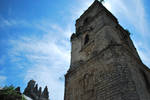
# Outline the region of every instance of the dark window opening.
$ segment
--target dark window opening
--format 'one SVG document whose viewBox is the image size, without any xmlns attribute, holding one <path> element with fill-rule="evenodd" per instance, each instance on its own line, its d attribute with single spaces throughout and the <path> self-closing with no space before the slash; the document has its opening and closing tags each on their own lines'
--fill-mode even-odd
<svg viewBox="0 0 150 100">
<path fill-rule="evenodd" d="M 89 35 L 87 35 L 85 36 L 84 45 L 88 43 L 89 41 Z"/>
<path fill-rule="evenodd" d="M 90 21 L 90 17 L 89 17 L 85 19 L 83 24 L 85 25 L 89 23 Z"/>
</svg>

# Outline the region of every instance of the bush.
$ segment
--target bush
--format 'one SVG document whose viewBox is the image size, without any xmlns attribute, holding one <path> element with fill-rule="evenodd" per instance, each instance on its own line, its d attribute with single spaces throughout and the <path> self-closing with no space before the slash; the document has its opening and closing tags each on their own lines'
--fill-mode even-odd
<svg viewBox="0 0 150 100">
<path fill-rule="evenodd" d="M 17 92 L 14 87 L 15 86 L 10 85 L 12 86 L 6 86 L 1 90 L 0 91 L 0 96 L 1 100 L 27 100 L 24 98 L 25 97 L 20 94 L 22 93 Z"/>
</svg>

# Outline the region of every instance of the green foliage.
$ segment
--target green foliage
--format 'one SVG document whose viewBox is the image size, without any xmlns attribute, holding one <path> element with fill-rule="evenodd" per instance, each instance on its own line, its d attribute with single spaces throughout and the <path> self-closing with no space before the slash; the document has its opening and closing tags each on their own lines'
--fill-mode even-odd
<svg viewBox="0 0 150 100">
<path fill-rule="evenodd" d="M 19 94 L 15 91 L 15 89 L 12 85 L 10 86 L 5 86 L 1 92 L 3 95 L 14 95 L 15 96 Z"/>
<path fill-rule="evenodd" d="M 22 100 L 26 100 L 24 96 L 22 94 Z"/>
<path fill-rule="evenodd" d="M 1 90 L 0 91 L 0 95 L 6 97 L 20 98 L 20 100 L 26 100 L 23 95 L 22 95 L 15 90 L 14 86 L 10 85 L 12 86 L 6 86 Z"/>
</svg>

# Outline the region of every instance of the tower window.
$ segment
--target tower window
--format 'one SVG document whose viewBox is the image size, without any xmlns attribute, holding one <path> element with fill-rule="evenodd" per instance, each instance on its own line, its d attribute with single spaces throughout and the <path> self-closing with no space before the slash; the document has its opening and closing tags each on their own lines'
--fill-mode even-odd
<svg viewBox="0 0 150 100">
<path fill-rule="evenodd" d="M 84 25 L 88 23 L 89 22 L 89 18 L 86 18 L 84 21 Z"/>
<path fill-rule="evenodd" d="M 88 43 L 89 41 L 89 35 L 86 35 L 84 41 L 84 45 Z"/>
<path fill-rule="evenodd" d="M 89 23 L 91 19 L 91 17 L 87 17 L 86 19 L 85 17 L 83 24 L 85 25 L 89 24 Z"/>
</svg>

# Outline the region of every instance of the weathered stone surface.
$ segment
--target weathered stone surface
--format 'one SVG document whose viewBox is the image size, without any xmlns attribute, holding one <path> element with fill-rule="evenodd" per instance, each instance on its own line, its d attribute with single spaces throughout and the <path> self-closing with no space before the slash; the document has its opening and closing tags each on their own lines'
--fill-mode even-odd
<svg viewBox="0 0 150 100">
<path fill-rule="evenodd" d="M 27 87 L 25 89 L 23 94 L 24 94 L 32 98 L 33 99 L 37 100 L 38 98 L 34 92 L 35 81 L 34 80 L 30 80 L 28 83 Z"/>
<path fill-rule="evenodd" d="M 21 95 L 20 87 L 18 87 L 14 90 L 17 92 Z"/>
<path fill-rule="evenodd" d="M 42 89 L 41 86 L 38 90 L 38 84 L 35 85 L 35 81 L 34 80 L 30 80 L 28 83 L 27 87 L 25 89 L 23 94 L 24 94 L 29 97 L 33 99 L 34 100 L 49 100 L 49 94 L 47 86 L 45 88 L 43 92 L 42 93 Z"/>
<path fill-rule="evenodd" d="M 49 94 L 47 86 L 44 88 L 43 94 L 42 92 L 41 98 L 49 98 Z"/>
<path fill-rule="evenodd" d="M 40 87 L 38 92 L 38 96 L 41 97 L 42 92 L 42 88 Z"/>
<path fill-rule="evenodd" d="M 142 62 L 136 50 L 129 35 L 130 35 L 128 31 L 122 28 L 119 24 L 116 18 L 97 0 L 80 16 L 80 18 L 76 22 L 76 32 L 71 37 L 72 48 L 71 49 L 71 63 L 70 68 L 67 73 L 65 77 L 65 100 L 150 100 L 150 71 Z"/>
</svg>

